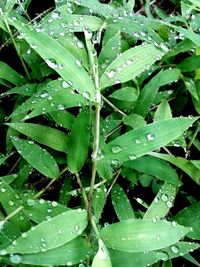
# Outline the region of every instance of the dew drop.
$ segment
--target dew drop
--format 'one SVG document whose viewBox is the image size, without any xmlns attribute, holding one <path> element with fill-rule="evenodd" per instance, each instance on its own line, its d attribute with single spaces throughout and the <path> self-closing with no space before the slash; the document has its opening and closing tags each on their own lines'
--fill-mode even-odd
<svg viewBox="0 0 200 267">
<path fill-rule="evenodd" d="M 171 249 L 172 252 L 176 254 L 179 252 L 179 248 L 176 246 L 172 246 Z"/>
<path fill-rule="evenodd" d="M 164 202 L 168 201 L 168 196 L 165 194 L 164 193 L 161 197 L 161 198 Z"/>
<path fill-rule="evenodd" d="M 53 59 L 47 59 L 46 62 L 49 67 L 54 69 L 57 68 L 57 64 L 55 60 Z"/>
<path fill-rule="evenodd" d="M 70 85 L 68 82 L 64 81 L 62 83 L 62 87 L 64 88 L 68 88 Z"/>
<path fill-rule="evenodd" d="M 112 153 L 114 153 L 115 154 L 120 152 L 121 150 L 122 152 L 122 147 L 120 146 L 112 146 L 111 149 Z"/>
<path fill-rule="evenodd" d="M 135 143 L 138 144 L 142 143 L 141 142 L 141 140 L 139 139 L 135 139 Z"/>
<path fill-rule="evenodd" d="M 66 264 L 66 266 L 72 266 L 72 262 L 71 261 L 67 261 Z"/>
<path fill-rule="evenodd" d="M 63 105 L 59 104 L 58 106 L 58 110 L 65 110 L 65 107 Z"/>
<path fill-rule="evenodd" d="M 109 78 L 113 78 L 115 76 L 116 72 L 115 70 L 110 70 L 110 71 L 106 73 L 108 77 Z"/>
<path fill-rule="evenodd" d="M 77 59 L 75 62 L 78 67 L 81 67 L 81 62 Z"/>
<path fill-rule="evenodd" d="M 20 255 L 16 254 L 11 254 L 10 257 L 10 261 L 15 264 L 17 264 L 21 263 L 22 259 L 22 257 Z"/>
<path fill-rule="evenodd" d="M 137 157 L 134 155 L 129 155 L 129 159 L 131 160 L 135 160 Z"/>
<path fill-rule="evenodd" d="M 149 133 L 149 135 L 148 133 L 146 137 L 148 141 L 153 141 L 155 139 L 155 135 L 153 133 Z"/>
</svg>

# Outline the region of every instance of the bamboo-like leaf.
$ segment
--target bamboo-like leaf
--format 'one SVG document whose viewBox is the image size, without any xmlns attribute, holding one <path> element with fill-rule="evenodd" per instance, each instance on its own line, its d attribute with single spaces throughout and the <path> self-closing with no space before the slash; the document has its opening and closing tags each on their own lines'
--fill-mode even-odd
<svg viewBox="0 0 200 267">
<path fill-rule="evenodd" d="M 78 2 L 76 1 L 78 0 L 70 0 L 70 2 L 75 3 L 78 5 L 88 8 L 93 12 L 103 16 L 105 17 L 109 17 L 117 14 L 117 11 L 112 5 L 108 4 L 103 4 L 101 3 L 97 0 L 82 0 Z"/>
<path fill-rule="evenodd" d="M 49 147 L 58 151 L 64 152 L 66 153 L 69 141 L 69 139 L 67 135 L 60 131 L 56 129 L 50 127 L 37 124 L 29 123 L 7 123 L 8 126 L 29 137 L 33 140 Z"/>
<path fill-rule="evenodd" d="M 0 78 L 5 80 L 17 86 L 22 85 L 25 81 L 25 79 L 19 74 L 8 65 L 5 63 L 1 61 L 0 62 Z"/>
<path fill-rule="evenodd" d="M 146 154 L 167 144 L 172 141 L 178 137 L 198 119 L 196 118 L 190 118 L 184 117 L 186 118 L 175 118 L 168 120 L 161 121 L 150 124 L 144 127 L 139 128 L 135 130 L 130 131 L 123 135 L 115 139 L 109 143 L 104 147 L 104 156 L 101 161 L 111 161 L 112 164 L 116 166 L 123 162 L 130 160 L 133 160 Z"/>
<path fill-rule="evenodd" d="M 169 210 L 173 205 L 177 190 L 176 186 L 173 185 L 166 182 L 161 188 L 151 204 L 145 214 L 143 218 L 146 219 L 150 219 L 157 220 L 165 217 Z"/>
<path fill-rule="evenodd" d="M 88 131 L 89 123 L 89 116 L 87 112 L 83 111 L 78 115 L 78 116 L 74 123 L 72 127 L 71 134 L 69 141 L 70 145 L 68 150 L 67 161 L 69 167 L 71 172 L 75 173 L 79 172 L 83 165 L 87 157 L 89 146 L 89 129 Z"/>
<path fill-rule="evenodd" d="M 46 150 L 42 149 L 39 145 L 35 144 L 31 141 L 27 141 L 16 137 L 12 137 L 12 142 L 20 155 L 34 168 L 44 175 L 50 178 L 57 178 L 59 174 L 59 170 L 56 162 L 52 156 Z"/>
<path fill-rule="evenodd" d="M 94 258 L 92 263 L 92 267 L 112 267 L 111 261 L 110 258 L 109 253 L 106 248 L 102 240 L 100 238 L 98 241 L 99 247 L 99 249 Z"/>
<path fill-rule="evenodd" d="M 160 159 L 159 161 L 157 158 L 157 161 L 154 157 L 148 156 L 144 156 L 140 158 L 132 161 L 128 161 L 124 163 L 124 166 L 134 169 L 142 173 L 146 173 L 146 174 L 154 176 L 159 179 L 165 181 L 166 181 L 177 186 L 180 186 L 181 183 L 175 170 L 165 161 Z"/>
<path fill-rule="evenodd" d="M 0 184 L 0 193 L 1 191 L 0 198 L 0 202 L 3 208 L 7 215 L 11 213 L 15 210 L 22 205 L 22 203 L 16 191 L 14 191 L 12 187 L 3 179 L 1 179 Z M 11 222 L 13 222 L 20 230 L 25 231 L 26 231 L 29 226 L 29 221 L 27 216 L 25 215 L 23 211 L 20 211 L 20 212 L 16 214 L 16 216 L 10 218 Z M 23 218 L 23 220 L 19 219 L 22 218 Z"/>
<path fill-rule="evenodd" d="M 154 100 L 160 87 L 178 80 L 180 76 L 180 70 L 178 69 L 168 69 L 170 70 L 161 71 L 155 76 L 145 85 L 140 94 L 138 98 L 138 100 L 134 108 L 134 112 L 140 115 L 145 116 L 147 115 L 148 111 Z"/>
<path fill-rule="evenodd" d="M 112 195 L 112 203 L 116 213 L 120 221 L 124 221 L 126 220 L 135 218 L 135 215 L 130 202 L 128 198 L 120 185 L 117 184 L 113 187 L 111 197 Z"/>
<path fill-rule="evenodd" d="M 1 94 L 1 96 L 13 94 L 18 94 L 26 96 L 31 96 L 36 92 L 38 85 L 36 84 L 27 84 L 19 87 L 15 87 Z"/>
<path fill-rule="evenodd" d="M 180 225 L 173 225 L 169 222 L 165 221 L 161 221 L 153 222 L 152 220 L 130 219 L 129 220 L 118 223 L 113 224 L 103 228 L 100 232 L 100 238 L 104 241 L 106 246 L 119 250 L 127 252 L 136 252 L 151 251 L 161 249 L 171 245 L 177 242 L 182 238 L 189 232 L 189 228 L 184 227 Z"/>
<path fill-rule="evenodd" d="M 54 217 L 60 214 L 69 210 L 66 206 L 61 205 L 55 201 L 47 201 L 43 199 L 36 199 L 28 198 L 25 204 L 24 205 L 24 214 L 26 214 L 26 216 L 30 217 L 32 221 L 38 224 L 43 222 L 44 221 L 49 218 Z"/>
<path fill-rule="evenodd" d="M 164 54 L 164 53 L 159 50 L 154 46 L 150 44 L 146 44 L 148 45 L 142 45 L 132 48 L 131 48 L 123 53 L 108 66 L 102 76 L 100 80 L 100 87 L 103 88 L 113 85 L 113 84 L 125 82 L 135 78 L 136 76 L 140 75 L 143 71 L 147 69 L 157 60 L 161 58 Z"/>
<path fill-rule="evenodd" d="M 173 219 L 179 223 L 185 226 L 188 226 L 193 228 L 193 230 L 186 235 L 191 238 L 200 240 L 200 227 L 199 223 L 200 213 L 200 202 L 197 202 L 185 208 L 178 213 Z"/>
<path fill-rule="evenodd" d="M 71 266 L 79 263 L 84 260 L 86 256 L 90 251 L 90 249 L 84 238 L 82 238 L 78 237 L 68 243 L 65 244 L 56 248 L 42 252 L 31 254 L 25 254 L 21 255 L 17 254 L 11 254 L 9 257 L 11 263 L 17 260 L 21 263 L 26 264 L 30 266 L 63 266 Z"/>
<path fill-rule="evenodd" d="M 54 39 L 48 35 L 43 32 L 37 32 L 33 27 L 29 28 L 26 24 L 21 23 L 17 20 L 9 19 L 10 23 L 14 26 L 23 34 L 25 39 L 37 52 L 46 62 L 49 67 L 53 69 L 65 80 L 69 82 L 72 82 L 74 87 L 82 93 L 87 93 L 91 101 L 94 97 L 94 91 L 95 93 L 94 85 L 92 81 L 89 76 L 85 70 L 81 65 L 81 62 L 76 58 L 58 42 Z M 73 76 L 73 81 L 71 80 Z"/>
<path fill-rule="evenodd" d="M 29 229 L 24 238 L 24 235 L 16 239 L 16 245 L 13 244 L 6 248 L 6 254 L 15 253 L 19 253 L 26 254 L 42 252 L 54 249 L 59 247 L 67 243 L 75 238 L 81 234 L 87 225 L 87 213 L 85 210 L 81 210 L 71 210 L 58 215 L 54 217 L 50 220 L 47 220 L 39 224 L 33 229 Z"/>
<path fill-rule="evenodd" d="M 155 157 L 157 157 L 165 160 L 173 164 L 184 171 L 186 173 L 198 184 L 200 184 L 200 169 L 195 166 L 192 162 L 184 158 L 178 157 L 172 156 L 174 155 L 170 155 L 159 153 L 151 152 L 149 154 Z"/>
<path fill-rule="evenodd" d="M 144 267 L 151 265 L 161 260 L 165 262 L 166 260 L 175 258 L 180 257 L 180 254 L 183 255 L 189 254 L 190 250 L 194 250 L 199 248 L 199 244 L 190 242 L 178 242 L 174 245 L 157 251 L 140 252 L 136 253 L 124 252 L 116 250 L 109 250 L 111 255 L 111 258 L 113 266 L 118 267 L 124 266 L 129 267 L 137 266 Z"/>
<path fill-rule="evenodd" d="M 170 107 L 168 102 L 165 98 L 160 104 L 156 110 L 154 116 L 154 122 L 161 120 L 167 119 L 171 119 L 172 117 L 172 115 Z"/>
<path fill-rule="evenodd" d="M 94 192 L 92 203 L 92 207 L 94 211 L 95 218 L 98 220 L 101 218 L 101 215 L 103 211 L 106 201 L 106 188 L 103 184 L 102 186 L 95 189 Z"/>
</svg>

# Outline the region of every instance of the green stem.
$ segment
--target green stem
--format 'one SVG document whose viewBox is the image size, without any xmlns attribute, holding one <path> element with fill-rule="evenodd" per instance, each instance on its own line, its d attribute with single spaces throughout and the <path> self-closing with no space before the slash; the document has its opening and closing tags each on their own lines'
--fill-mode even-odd
<svg viewBox="0 0 200 267">
<path fill-rule="evenodd" d="M 9 24 L 8 24 L 6 19 L 4 19 L 4 22 L 6 27 L 8 31 L 12 42 L 18 56 L 25 72 L 27 76 L 27 77 L 30 81 L 31 78 L 28 71 L 23 59 L 20 54 L 18 50 L 17 45 L 14 38 L 11 30 Z"/>
<path fill-rule="evenodd" d="M 115 106 L 115 105 L 102 95 L 103 96 L 101 96 L 104 101 L 110 106 L 114 109 L 114 111 L 118 112 L 119 113 L 124 116 L 127 116 L 125 113 Z"/>
</svg>

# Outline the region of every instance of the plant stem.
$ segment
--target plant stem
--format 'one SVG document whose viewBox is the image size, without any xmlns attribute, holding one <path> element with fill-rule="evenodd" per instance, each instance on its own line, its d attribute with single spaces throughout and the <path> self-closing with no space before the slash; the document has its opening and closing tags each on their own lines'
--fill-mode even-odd
<svg viewBox="0 0 200 267">
<path fill-rule="evenodd" d="M 88 222 L 92 224 L 92 214 L 91 210 L 92 206 L 92 202 L 94 187 L 96 176 L 97 169 L 98 155 L 99 150 L 100 134 L 100 119 L 101 99 L 101 95 L 99 86 L 99 82 L 98 67 L 97 53 L 92 42 L 91 41 L 87 31 L 86 30 L 84 31 L 85 37 L 87 50 L 88 52 L 93 79 L 94 83 L 95 91 L 95 124 L 94 139 L 93 144 L 92 161 L 93 159 L 90 187 L 88 198 Z"/>
<path fill-rule="evenodd" d="M 27 77 L 30 81 L 31 78 L 28 71 L 23 59 L 20 54 L 18 50 L 17 45 L 14 38 L 11 30 L 9 24 L 8 24 L 6 19 L 4 19 L 4 22 L 7 29 L 11 38 L 11 40 L 18 56 L 25 72 L 27 76 Z"/>
<path fill-rule="evenodd" d="M 114 111 L 118 112 L 119 113 L 124 116 L 127 116 L 125 113 L 115 106 L 115 105 L 102 95 L 102 99 L 109 105 L 114 109 Z"/>
</svg>

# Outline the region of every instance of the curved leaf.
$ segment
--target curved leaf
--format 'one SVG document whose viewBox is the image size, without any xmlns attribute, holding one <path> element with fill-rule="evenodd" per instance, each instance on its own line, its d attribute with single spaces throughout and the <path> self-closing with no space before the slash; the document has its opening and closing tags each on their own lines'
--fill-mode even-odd
<svg viewBox="0 0 200 267">
<path fill-rule="evenodd" d="M 69 82 L 72 82 L 74 87 L 82 93 L 87 92 L 91 101 L 94 97 L 95 90 L 94 88 L 94 84 L 85 70 L 81 65 L 81 62 L 76 58 L 66 49 L 57 41 L 50 36 L 43 32 L 38 32 L 32 27 L 29 28 L 26 24 L 21 23 L 17 20 L 9 19 L 9 22 L 22 34 L 26 41 L 30 44 L 32 48 L 36 50 L 39 55 L 44 59 L 49 67 L 53 69 L 65 80 Z"/>
<path fill-rule="evenodd" d="M 106 246 L 119 250 L 127 252 L 138 252 L 151 251 L 161 249 L 171 245 L 177 242 L 189 232 L 189 228 L 184 227 L 180 225 L 174 225 L 169 222 L 165 221 L 160 221 L 154 222 L 151 220 L 132 219 L 122 222 L 113 224 L 103 228 L 100 232 L 100 237 L 104 242 Z"/>
<path fill-rule="evenodd" d="M 12 142 L 20 155 L 34 168 L 44 175 L 50 178 L 57 178 L 59 175 L 59 170 L 56 162 L 52 156 L 46 150 L 42 149 L 39 145 L 35 144 L 31 141 L 27 141 L 16 137 L 12 137 Z"/>
<path fill-rule="evenodd" d="M 108 66 L 100 79 L 100 87 L 103 88 L 113 85 L 113 84 L 125 82 L 135 78 L 136 76 L 140 75 L 143 71 L 147 69 L 157 60 L 161 58 L 164 54 L 164 52 L 162 52 L 155 47 L 156 46 L 149 44 L 145 44 L 147 45 L 140 45 L 136 47 L 132 48 L 131 48 L 123 53 L 117 58 Z"/>
<path fill-rule="evenodd" d="M 87 213 L 85 210 L 81 210 L 71 210 L 58 215 L 54 217 L 50 220 L 46 220 L 28 231 L 25 235 L 23 235 L 16 240 L 15 244 L 10 245 L 6 250 L 6 254 L 15 253 L 19 253 L 26 254 L 42 252 L 57 248 L 67 243 L 75 238 L 81 234 L 87 225 Z"/>
</svg>

